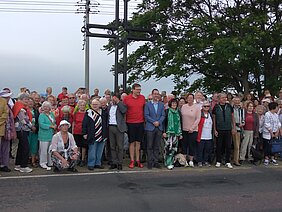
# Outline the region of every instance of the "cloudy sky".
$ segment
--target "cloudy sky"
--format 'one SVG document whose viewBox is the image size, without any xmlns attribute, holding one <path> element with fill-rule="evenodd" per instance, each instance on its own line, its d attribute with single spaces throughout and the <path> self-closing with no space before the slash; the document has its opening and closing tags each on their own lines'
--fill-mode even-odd
<svg viewBox="0 0 282 212">
<path fill-rule="evenodd" d="M 76 0 L 57 0 L 55 6 L 48 5 L 40 5 L 40 2 L 55 2 L 55 0 L 10 0 L 8 1 L 0 0 L 0 25 L 1 29 L 0 50 L 0 69 L 1 75 L 0 88 L 10 87 L 16 95 L 20 87 L 27 87 L 31 90 L 36 90 L 41 93 L 45 92 L 46 87 L 52 86 L 55 94 L 59 93 L 62 86 L 67 86 L 71 92 L 80 87 L 84 87 L 84 51 L 82 51 L 83 36 L 80 30 L 83 24 L 83 14 L 76 14 L 72 13 L 58 14 L 34 13 L 26 12 L 10 12 L 26 8 L 39 9 L 51 8 L 76 9 L 76 7 L 69 4 L 67 8 L 63 3 L 76 4 Z M 97 86 L 102 91 L 108 88 L 113 89 L 113 75 L 109 71 L 114 61 L 114 54 L 108 55 L 106 51 L 101 50 L 102 46 L 107 43 L 107 39 L 95 38 L 90 38 L 90 92 Z M 106 24 L 114 19 L 114 0 L 99 0 L 100 5 L 97 9 L 101 11 L 100 14 L 91 15 L 90 22 L 100 24 Z M 151 89 L 156 87 L 169 92 L 173 91 L 173 84 L 171 80 L 166 79 L 156 82 L 153 79 L 148 82 L 142 82 L 143 88 L 143 92 L 146 96 Z M 132 0 L 129 3 L 131 12 L 138 1 Z M 129 47 L 129 51 L 136 49 L 137 45 Z M 62 2 L 62 6 L 60 8 L 56 4 Z M 120 10 L 124 7 L 121 5 Z"/>
</svg>

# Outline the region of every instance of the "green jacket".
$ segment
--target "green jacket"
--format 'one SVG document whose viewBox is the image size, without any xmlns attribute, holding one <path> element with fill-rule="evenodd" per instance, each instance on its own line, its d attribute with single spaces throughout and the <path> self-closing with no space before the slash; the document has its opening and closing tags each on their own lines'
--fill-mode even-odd
<svg viewBox="0 0 282 212">
<path fill-rule="evenodd" d="M 54 129 L 49 127 L 52 125 L 55 125 L 55 118 L 53 113 L 52 112 L 50 114 L 52 121 L 53 119 L 53 124 L 51 121 L 45 113 L 41 113 L 39 116 L 38 123 L 39 124 L 38 139 L 40 141 L 47 142 L 51 142 L 54 133 Z"/>
</svg>

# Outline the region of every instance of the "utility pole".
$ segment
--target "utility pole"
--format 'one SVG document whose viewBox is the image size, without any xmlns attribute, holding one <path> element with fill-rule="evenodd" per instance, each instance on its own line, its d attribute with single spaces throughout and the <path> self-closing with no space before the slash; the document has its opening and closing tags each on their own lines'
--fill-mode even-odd
<svg viewBox="0 0 282 212">
<path fill-rule="evenodd" d="M 127 35 L 126 35 L 123 42 L 124 42 L 123 57 L 123 92 L 127 91 L 126 90 L 127 84 L 127 44 L 128 38 L 127 40 Z M 127 31 L 128 23 L 128 1 L 130 0 L 124 0 L 124 15 L 123 26 L 126 31 Z"/>
<path fill-rule="evenodd" d="M 115 67 L 114 82 L 114 92 L 117 93 L 118 93 L 118 64 L 117 66 L 119 59 L 119 37 L 118 37 L 114 40 L 116 41 L 115 46 L 115 65 L 116 63 Z M 119 25 L 119 0 L 116 0 L 115 15 L 115 25 L 118 29 Z"/>
<path fill-rule="evenodd" d="M 89 88 L 89 65 L 90 49 L 89 36 L 86 36 L 85 39 L 85 87 L 90 93 Z M 85 15 L 85 23 L 87 27 L 89 23 L 90 4 L 90 0 L 86 0 Z"/>
</svg>

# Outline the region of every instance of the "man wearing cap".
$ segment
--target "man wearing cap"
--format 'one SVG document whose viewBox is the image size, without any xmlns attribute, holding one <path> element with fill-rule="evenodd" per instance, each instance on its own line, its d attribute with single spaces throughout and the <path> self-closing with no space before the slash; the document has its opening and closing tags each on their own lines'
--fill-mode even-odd
<svg viewBox="0 0 282 212">
<path fill-rule="evenodd" d="M 10 172 L 11 171 L 8 167 L 9 163 L 10 141 L 16 138 L 16 133 L 14 125 L 14 117 L 11 109 L 8 104 L 10 97 L 12 94 L 9 90 L 5 90 L 3 89 L 0 93 L 0 145 L 0 171 L 6 172 Z M 4 103 L 6 104 L 1 104 Z"/>
</svg>

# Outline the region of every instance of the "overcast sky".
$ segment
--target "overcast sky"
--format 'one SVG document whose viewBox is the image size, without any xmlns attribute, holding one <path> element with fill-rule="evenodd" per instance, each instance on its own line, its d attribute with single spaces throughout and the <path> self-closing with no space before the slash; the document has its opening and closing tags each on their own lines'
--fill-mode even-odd
<svg viewBox="0 0 282 212">
<path fill-rule="evenodd" d="M 51 86 L 57 95 L 60 91 L 62 86 L 67 86 L 71 92 L 80 87 L 84 87 L 84 51 L 82 51 L 82 44 L 83 36 L 80 30 L 83 24 L 83 14 L 54 14 L 32 13 L 18 13 L 3 12 L 3 8 L 14 7 L 22 8 L 25 6 L 5 5 L 4 2 L 12 2 L 13 0 L 8 1 L 0 0 L 0 25 L 1 29 L 0 50 L 0 69 L 1 75 L 0 88 L 10 87 L 16 95 L 20 87 L 28 87 L 31 91 L 36 90 L 41 93 L 45 92 L 46 87 Z M 106 51 L 101 50 L 102 46 L 107 43 L 107 39 L 95 38 L 90 38 L 90 91 L 97 87 L 103 92 L 106 88 L 113 90 L 113 75 L 109 71 L 114 62 L 114 54 L 108 55 Z M 91 15 L 91 23 L 106 24 L 114 19 L 114 0 L 101 0 L 99 4 L 107 6 L 101 6 L 101 14 Z M 155 87 L 170 92 L 173 90 L 173 84 L 171 80 L 166 79 L 156 82 L 153 79 L 148 82 L 141 82 L 143 89 L 143 94 L 146 95 Z M 75 0 L 59 0 L 62 2 L 75 3 Z M 136 45 L 129 47 L 129 51 L 136 49 Z M 132 0 L 130 8 L 137 4 Z M 29 8 L 45 8 L 37 6 L 29 6 Z M 29 0 L 39 2 L 52 0 Z"/>
</svg>

